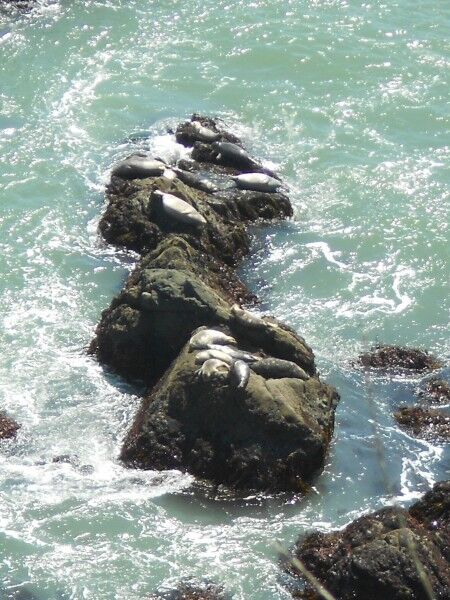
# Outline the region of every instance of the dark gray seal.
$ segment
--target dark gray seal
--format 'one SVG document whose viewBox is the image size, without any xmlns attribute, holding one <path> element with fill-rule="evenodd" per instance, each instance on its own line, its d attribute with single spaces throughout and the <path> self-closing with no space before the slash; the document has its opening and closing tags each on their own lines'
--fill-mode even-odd
<svg viewBox="0 0 450 600">
<path fill-rule="evenodd" d="M 228 142 L 212 142 L 212 147 L 217 154 L 215 159 L 220 162 L 224 162 L 232 165 L 238 168 L 259 168 L 260 165 L 242 148 L 235 144 Z"/>
<path fill-rule="evenodd" d="M 300 367 L 295 363 L 290 361 L 274 358 L 265 358 L 253 363 L 252 363 L 250 368 L 256 373 L 267 379 L 271 379 L 292 378 L 305 380 L 309 379 L 309 375 Z"/>
<path fill-rule="evenodd" d="M 172 167 L 172 170 L 181 181 L 185 184 L 193 188 L 198 189 L 207 193 L 213 193 L 219 191 L 216 185 L 207 179 L 193 173 L 184 170 L 177 167 Z"/>
<path fill-rule="evenodd" d="M 236 360 L 232 365 L 230 370 L 229 377 L 230 385 L 238 389 L 245 389 L 249 380 L 250 374 L 250 369 L 247 363 L 241 360 Z"/>
</svg>

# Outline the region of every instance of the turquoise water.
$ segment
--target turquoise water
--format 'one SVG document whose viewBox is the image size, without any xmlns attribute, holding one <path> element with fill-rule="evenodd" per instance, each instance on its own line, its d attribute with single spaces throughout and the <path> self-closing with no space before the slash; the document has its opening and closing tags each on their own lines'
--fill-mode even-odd
<svg viewBox="0 0 450 600">
<path fill-rule="evenodd" d="M 157 587 L 171 587 L 184 577 L 220 582 L 240 600 L 288 599 L 277 564 L 276 539 L 288 548 L 300 533 L 314 527 L 326 530 L 344 525 L 356 516 L 394 500 L 407 504 L 449 473 L 449 449 L 413 439 L 398 429 L 390 414 L 401 404 L 413 402 L 418 379 L 368 378 L 351 367 L 353 357 L 376 341 L 416 345 L 448 359 L 449 253 L 448 219 L 450 168 L 448 91 L 450 87 L 450 5 L 444 0 L 393 3 L 340 1 L 108 1 L 37 2 L 30 12 L 0 9 L 0 272 L 1 276 L 0 365 L 0 405 L 23 425 L 17 441 L 0 447 L 0 579 L 6 599 L 22 583 L 40 599 L 138 600 Z M 194 493 L 191 477 L 174 472 L 142 472 L 123 469 L 117 459 L 121 441 L 139 403 L 139 392 L 107 373 L 84 353 L 100 314 L 120 288 L 136 257 L 104 246 L 95 229 L 104 206 L 103 188 L 112 162 L 137 148 L 154 148 L 167 155 L 180 151 L 164 131 L 193 111 L 221 116 L 243 137 L 254 154 L 272 162 L 290 186 L 296 215 L 291 222 L 254 230 L 253 255 L 242 267 L 243 276 L 262 299 L 262 309 L 290 322 L 314 348 L 321 373 L 343 396 L 337 412 L 336 434 L 325 471 L 307 498 L 249 498 L 240 502 L 208 500 Z M 52 462 L 57 455 L 71 455 L 72 462 Z"/>
</svg>

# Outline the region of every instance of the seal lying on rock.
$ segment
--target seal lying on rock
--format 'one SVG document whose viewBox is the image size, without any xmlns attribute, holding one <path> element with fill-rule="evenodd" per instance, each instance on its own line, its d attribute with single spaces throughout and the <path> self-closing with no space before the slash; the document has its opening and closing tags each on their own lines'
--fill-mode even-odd
<svg viewBox="0 0 450 600">
<path fill-rule="evenodd" d="M 157 190 L 152 193 L 161 199 L 162 208 L 166 215 L 180 222 L 192 225 L 203 225 L 207 223 L 206 219 L 192 206 L 187 202 L 178 197 L 168 193 L 164 193 L 159 190 Z"/>
<path fill-rule="evenodd" d="M 274 178 L 262 173 L 246 173 L 235 176 L 231 176 L 231 178 L 239 188 L 249 190 L 271 193 L 276 192 L 281 187 L 282 183 Z"/>
<path fill-rule="evenodd" d="M 210 143 L 214 142 L 220 138 L 220 133 L 214 131 L 202 125 L 197 121 L 192 121 L 191 125 L 195 135 L 196 139 L 203 142 Z"/>
<path fill-rule="evenodd" d="M 213 183 L 207 179 L 195 174 L 177 167 L 172 167 L 172 170 L 177 177 L 184 183 L 189 186 L 207 193 L 213 193 L 218 191 L 218 187 Z"/>
<path fill-rule="evenodd" d="M 228 354 L 224 352 L 219 349 L 208 349 L 200 352 L 196 355 L 195 362 L 197 364 L 202 364 L 209 360 L 215 359 L 224 362 L 229 365 L 232 365 L 235 360 Z"/>
<path fill-rule="evenodd" d="M 140 179 L 162 175 L 166 168 L 166 166 L 162 161 L 154 159 L 137 154 L 130 157 L 118 163 L 112 170 L 112 175 L 125 179 Z"/>
<path fill-rule="evenodd" d="M 254 362 L 260 360 L 259 357 L 247 352 L 234 348 L 225 345 L 209 344 L 208 349 L 220 351 L 227 354 L 235 360 L 241 360 L 247 362 Z"/>
<path fill-rule="evenodd" d="M 205 361 L 197 372 L 197 375 L 205 381 L 212 379 L 223 379 L 227 377 L 230 371 L 230 366 L 225 362 L 220 359 L 212 358 Z"/>
<path fill-rule="evenodd" d="M 237 344 L 236 339 L 220 331 L 212 329 L 203 329 L 194 334 L 189 341 L 189 348 L 194 350 L 207 349 L 211 344 L 220 345 L 226 345 L 230 344 L 235 345 Z"/>
<path fill-rule="evenodd" d="M 250 374 L 250 369 L 247 363 L 241 360 L 236 360 L 233 364 L 230 370 L 230 384 L 238 389 L 245 389 L 249 380 Z"/>
<path fill-rule="evenodd" d="M 277 328 L 278 326 L 277 324 L 268 320 L 263 319 L 242 308 L 238 304 L 234 304 L 231 308 L 231 313 L 233 317 L 238 323 L 242 324 L 246 327 L 252 328 L 256 330 L 264 330 L 268 327 Z"/>
<path fill-rule="evenodd" d="M 266 378 L 280 379 L 283 378 L 293 378 L 305 380 L 309 379 L 309 375 L 300 367 L 296 364 L 294 362 L 275 358 L 265 358 L 251 364 L 251 368 L 254 372 Z"/>
<path fill-rule="evenodd" d="M 235 144 L 228 142 L 213 142 L 211 146 L 216 153 L 216 160 L 222 162 L 228 163 L 239 168 L 254 168 L 260 166 L 244 149 Z"/>
</svg>

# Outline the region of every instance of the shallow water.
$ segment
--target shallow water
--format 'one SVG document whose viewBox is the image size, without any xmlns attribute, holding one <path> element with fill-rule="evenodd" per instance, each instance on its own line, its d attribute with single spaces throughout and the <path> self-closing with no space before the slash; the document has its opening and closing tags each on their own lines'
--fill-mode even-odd
<svg viewBox="0 0 450 600">
<path fill-rule="evenodd" d="M 350 366 L 356 354 L 378 341 L 421 346 L 448 360 L 449 260 L 448 209 L 450 170 L 448 90 L 450 83 L 450 6 L 443 0 L 387 3 L 328 0 L 280 2 L 142 1 L 37 2 L 31 12 L 0 9 L 0 224 L 1 323 L 0 404 L 23 425 L 16 443 L 1 443 L 0 458 L 0 576 L 6 598 L 22 583 L 40 599 L 136 600 L 155 588 L 175 585 L 183 576 L 220 582 L 240 600 L 280 600 L 288 597 L 277 564 L 276 540 L 287 547 L 305 530 L 341 527 L 356 516 L 393 500 L 407 505 L 438 480 L 449 477 L 449 449 L 413 439 L 398 429 L 391 412 L 404 403 L 412 403 L 419 380 L 366 375 Z M 253 255 L 242 267 L 243 275 L 262 300 L 261 308 L 291 323 L 314 348 L 321 374 L 338 388 L 342 398 L 336 416 L 336 433 L 326 468 L 312 493 L 302 500 L 289 497 L 210 501 L 192 487 L 192 478 L 175 472 L 142 472 L 123 469 L 117 460 L 120 443 L 138 405 L 140 392 L 107 373 L 84 353 L 100 315 L 122 284 L 137 257 L 105 247 L 96 232 L 97 223 L 104 206 L 103 189 L 111 163 L 137 148 L 155 148 L 166 155 L 177 151 L 165 130 L 193 111 L 219 115 L 244 138 L 251 152 L 273 163 L 290 186 L 296 214 L 291 222 L 254 230 Z"/>
</svg>

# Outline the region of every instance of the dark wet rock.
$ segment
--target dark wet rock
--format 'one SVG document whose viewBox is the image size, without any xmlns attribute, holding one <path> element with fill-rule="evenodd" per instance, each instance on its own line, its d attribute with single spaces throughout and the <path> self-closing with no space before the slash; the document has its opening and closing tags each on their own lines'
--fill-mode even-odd
<svg viewBox="0 0 450 600">
<path fill-rule="evenodd" d="M 78 456 L 76 455 L 62 454 L 54 457 L 53 456 L 52 462 L 55 463 L 69 464 L 75 467 L 79 466 L 80 464 L 80 460 Z"/>
<path fill-rule="evenodd" d="M 438 442 L 450 440 L 450 414 L 444 412 L 436 409 L 424 408 L 417 406 L 405 407 L 394 413 L 394 417 L 401 427 L 408 431 L 410 434 L 420 438 Z"/>
<path fill-rule="evenodd" d="M 434 378 L 425 382 L 419 391 L 420 398 L 431 404 L 433 403 L 442 404 L 446 404 L 450 403 L 450 385 L 447 380 Z"/>
<path fill-rule="evenodd" d="M 363 366 L 384 369 L 397 369 L 413 371 L 423 371 L 436 369 L 442 367 L 442 363 L 427 352 L 419 349 L 394 346 L 390 345 L 378 345 L 369 352 L 363 354 L 359 357 L 359 361 Z"/>
<path fill-rule="evenodd" d="M 19 429 L 20 429 L 20 425 L 13 419 L 2 412 L 0 412 L 0 440 L 4 439 L 8 439 L 15 438 Z"/>
<path fill-rule="evenodd" d="M 409 511 L 412 517 L 424 524 L 429 530 L 434 531 L 438 537 L 443 533 L 442 541 L 440 545 L 448 560 L 450 561 L 450 541 L 449 537 L 450 533 L 449 529 L 450 525 L 450 480 L 436 483 L 432 489 L 424 495 L 424 497 L 413 505 Z"/>
<path fill-rule="evenodd" d="M 226 380 L 204 380 L 197 375 L 196 352 L 191 352 L 185 347 L 181 354 L 143 402 L 122 449 L 121 459 L 130 466 L 151 469 L 178 469 L 189 472 L 199 477 L 234 489 L 284 491 L 302 491 L 323 466 L 334 425 L 334 411 L 339 397 L 334 389 L 312 377 L 305 381 L 298 379 L 267 379 L 251 372 L 246 389 L 236 389 Z"/>
<path fill-rule="evenodd" d="M 147 600 L 231 600 L 232 596 L 226 593 L 222 587 L 213 584 L 199 585 L 185 584 L 181 583 L 177 589 L 168 591 L 155 593 L 149 596 Z"/>
<path fill-rule="evenodd" d="M 372 600 L 377 597 L 386 600 L 423 600 L 448 598 L 450 594 L 450 568 L 449 561 L 450 539 L 448 502 L 450 488 L 448 482 L 440 483 L 419 502 L 409 510 L 393 507 L 389 507 L 357 519 L 343 530 L 331 533 L 314 533 L 299 541 L 293 555 L 318 579 L 321 584 L 339 600 Z M 308 585 L 305 590 L 293 594 L 299 598 L 320 598 Z M 294 575 L 299 575 L 298 567 L 291 563 L 288 569 Z"/>
<path fill-rule="evenodd" d="M 160 230 L 148 217 L 146 210 L 148 203 L 148 192 L 142 182 L 129 182 L 114 176 L 106 191 L 108 202 L 107 208 L 99 223 L 99 229 L 105 240 L 109 243 L 138 252 L 143 252 L 153 249 L 162 238 Z"/>
</svg>

